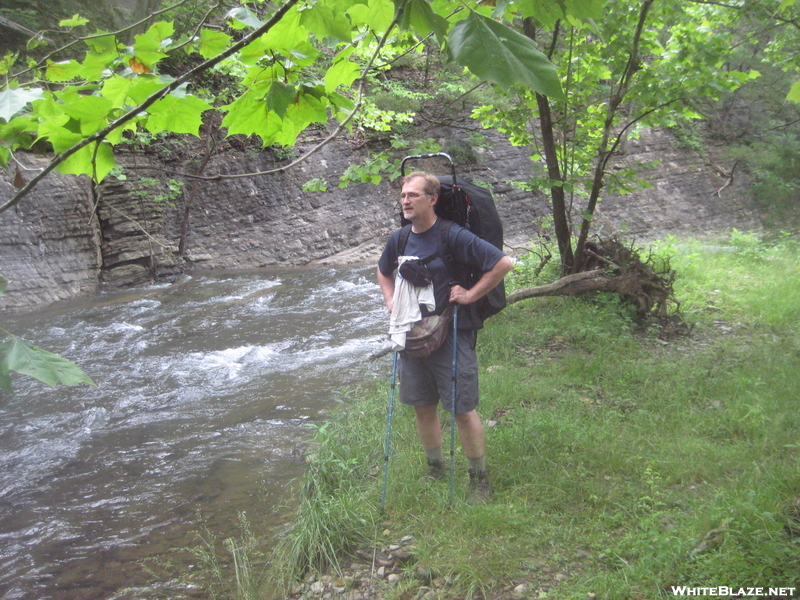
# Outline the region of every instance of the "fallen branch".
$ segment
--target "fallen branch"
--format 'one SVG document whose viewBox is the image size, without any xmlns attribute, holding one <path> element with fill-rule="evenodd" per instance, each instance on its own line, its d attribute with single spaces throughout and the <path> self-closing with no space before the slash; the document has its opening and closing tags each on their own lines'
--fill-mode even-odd
<svg viewBox="0 0 800 600">
<path fill-rule="evenodd" d="M 561 295 L 573 295 L 598 291 L 614 291 L 608 288 L 612 280 L 604 276 L 604 269 L 595 270 L 571 274 L 549 284 L 518 290 L 508 295 L 506 302 L 510 304 L 522 300 L 537 297 Z"/>
<path fill-rule="evenodd" d="M 729 174 L 726 174 L 722 172 L 720 174 L 727 177 L 727 179 L 724 185 L 718 189 L 715 193 L 716 196 L 721 198 L 721 192 L 733 183 L 734 173 L 739 161 L 737 159 L 734 163 Z"/>
</svg>

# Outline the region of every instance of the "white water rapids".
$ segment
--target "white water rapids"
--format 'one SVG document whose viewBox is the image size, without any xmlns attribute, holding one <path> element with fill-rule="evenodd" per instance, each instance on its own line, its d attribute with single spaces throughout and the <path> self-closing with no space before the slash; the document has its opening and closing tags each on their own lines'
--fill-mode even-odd
<svg viewBox="0 0 800 600">
<path fill-rule="evenodd" d="M 167 555 L 171 549 L 197 544 L 197 532 L 205 528 L 221 539 L 238 534 L 238 513 L 245 512 L 255 531 L 275 525 L 285 512 L 287 484 L 302 472 L 302 444 L 311 436 L 307 424 L 321 421 L 336 403 L 340 389 L 387 369 L 386 361 L 369 362 L 365 358 L 382 345 L 387 318 L 371 266 L 200 274 L 180 283 L 103 295 L 23 317 L 3 318 L 3 326 L 26 340 L 77 362 L 99 385 L 52 389 L 32 379 L 15 375 L 12 394 L 0 392 L 0 599 L 88 600 L 148 596 L 147 587 L 158 584 L 140 562 Z"/>
</svg>

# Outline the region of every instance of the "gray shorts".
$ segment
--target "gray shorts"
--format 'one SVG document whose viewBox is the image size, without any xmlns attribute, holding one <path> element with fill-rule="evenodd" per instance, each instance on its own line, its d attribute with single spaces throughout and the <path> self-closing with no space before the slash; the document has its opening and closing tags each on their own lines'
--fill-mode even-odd
<svg viewBox="0 0 800 600">
<path fill-rule="evenodd" d="M 427 357 L 422 358 L 412 357 L 401 352 L 398 370 L 400 389 L 399 398 L 402 403 L 414 406 L 436 405 L 440 400 L 445 411 L 451 412 L 452 386 L 452 331 L 441 347 Z M 458 331 L 457 347 L 456 414 L 463 414 L 475 409 L 479 403 L 477 359 L 475 349 L 476 331 Z"/>
</svg>

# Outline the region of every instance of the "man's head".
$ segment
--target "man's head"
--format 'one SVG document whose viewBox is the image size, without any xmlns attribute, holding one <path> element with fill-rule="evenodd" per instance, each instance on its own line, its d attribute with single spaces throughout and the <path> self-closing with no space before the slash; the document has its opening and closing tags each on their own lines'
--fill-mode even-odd
<svg viewBox="0 0 800 600">
<path fill-rule="evenodd" d="M 404 217 L 411 222 L 415 231 L 423 231 L 432 226 L 436 219 L 434 207 L 438 199 L 440 184 L 437 176 L 421 171 L 416 171 L 404 177 L 401 195 L 401 205 Z"/>
</svg>

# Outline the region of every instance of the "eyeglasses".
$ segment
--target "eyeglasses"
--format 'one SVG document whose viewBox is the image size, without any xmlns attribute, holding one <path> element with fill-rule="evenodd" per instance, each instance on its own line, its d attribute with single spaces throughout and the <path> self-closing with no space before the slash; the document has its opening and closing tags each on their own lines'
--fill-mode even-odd
<svg viewBox="0 0 800 600">
<path fill-rule="evenodd" d="M 430 195 L 425 193 L 419 194 L 421 193 L 408 192 L 410 193 L 401 193 L 400 196 L 401 199 L 406 199 L 406 198 L 413 201 L 421 197 L 422 196 L 426 196 Z"/>
</svg>

